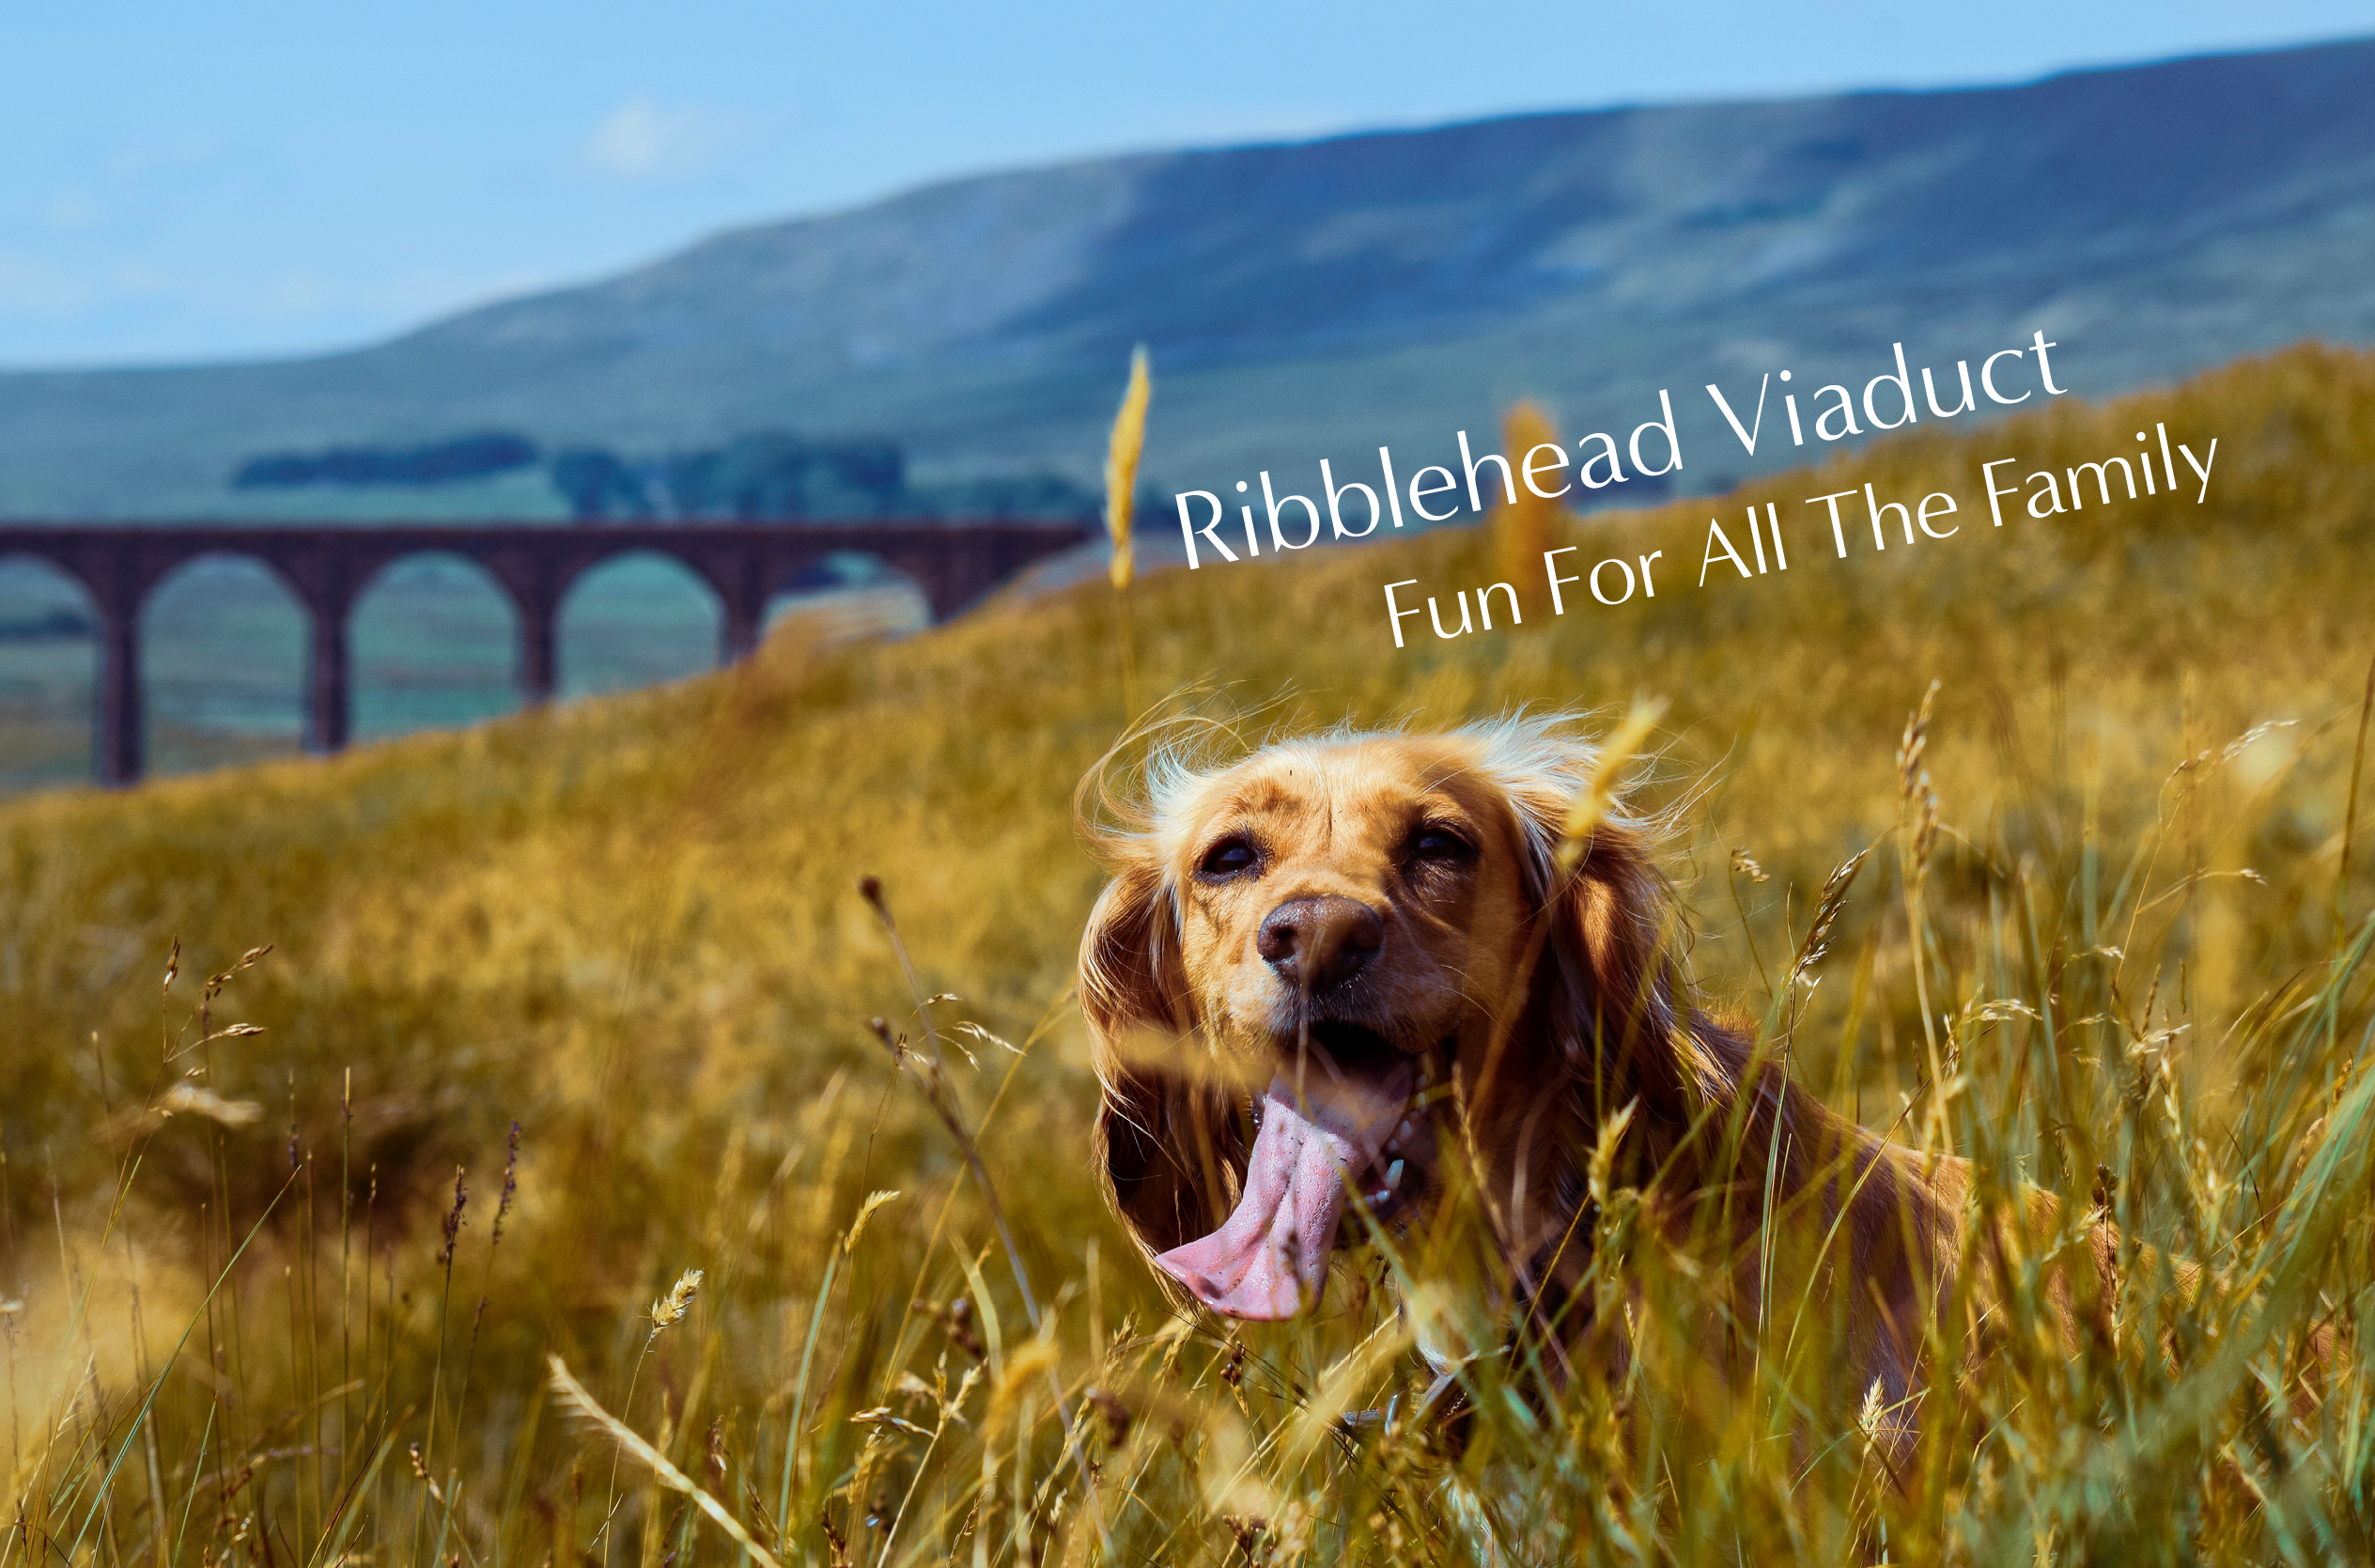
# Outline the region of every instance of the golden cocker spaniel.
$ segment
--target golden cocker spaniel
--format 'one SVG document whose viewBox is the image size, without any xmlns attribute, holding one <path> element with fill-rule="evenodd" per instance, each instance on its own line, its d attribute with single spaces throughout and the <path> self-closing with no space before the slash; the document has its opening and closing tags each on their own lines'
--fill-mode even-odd
<svg viewBox="0 0 2375 1568">
<path fill-rule="evenodd" d="M 1758 1293 L 1784 1288 L 1752 1241 L 1767 1216 L 1809 1242 L 1792 1287 L 1837 1301 L 1846 1374 L 1897 1412 L 1911 1407 L 1927 1315 L 1949 1297 L 1970 1170 L 1881 1140 L 1824 1108 L 1735 1029 L 1694 1005 L 1676 955 L 1675 915 L 1646 824 L 1604 815 L 1565 870 L 1557 852 L 1572 802 L 1591 775 L 1595 753 L 1560 721 L 1520 717 L 1437 734 L 1344 733 L 1272 744 L 1226 768 L 1156 760 L 1141 804 L 1086 831 L 1112 874 L 1079 951 L 1080 991 L 1104 1089 L 1098 1156 L 1113 1207 L 1162 1272 L 1210 1310 L 1240 1319 L 1282 1320 L 1320 1301 L 1335 1250 L 1368 1234 L 1411 1235 L 1458 1179 L 1479 1196 L 1502 1256 L 1503 1307 L 1577 1336 L 1579 1289 L 1590 1265 L 1587 1164 L 1605 1129 L 1615 1128 L 1634 1173 L 1658 1172 L 1662 1220 L 1680 1236 L 1724 1203 L 1733 1240 L 1718 1271 L 1731 1323 L 1756 1322 Z"/>
</svg>

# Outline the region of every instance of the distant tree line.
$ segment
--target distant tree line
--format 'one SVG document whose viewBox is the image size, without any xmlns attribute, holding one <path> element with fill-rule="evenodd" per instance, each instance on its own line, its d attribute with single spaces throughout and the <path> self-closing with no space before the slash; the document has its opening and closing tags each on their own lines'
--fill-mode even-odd
<svg viewBox="0 0 2375 1568">
<path fill-rule="evenodd" d="M 628 517 L 708 518 L 856 517 L 887 515 L 898 509 L 907 489 L 904 454 L 894 442 L 875 439 L 814 442 L 778 429 L 737 436 L 722 447 L 676 452 L 638 460 L 623 458 L 607 448 L 586 447 L 561 452 L 552 462 L 551 480 L 580 519 Z"/>
<path fill-rule="evenodd" d="M 645 518 L 725 519 L 861 518 L 927 514 L 1017 517 L 1081 517 L 1096 510 L 1097 498 L 1062 475 L 1045 473 L 918 487 L 910 483 L 901 447 L 880 439 L 814 440 L 778 429 L 746 433 L 721 446 L 631 459 L 604 447 L 579 447 L 557 454 L 551 464 L 551 480 L 579 520 Z"/>
<path fill-rule="evenodd" d="M 1100 497 L 1063 474 L 1044 471 L 914 485 L 899 444 L 880 438 L 810 439 L 779 428 L 738 435 L 721 446 L 633 457 L 591 444 L 560 450 L 548 462 L 550 479 L 576 519 L 833 519 L 925 515 L 1021 518 L 1086 518 L 1098 511 Z M 543 459 L 535 442 L 512 432 L 487 430 L 415 446 L 343 445 L 314 452 L 269 452 L 242 461 L 231 479 L 237 489 L 320 486 L 427 486 L 477 479 L 534 465 Z"/>
<path fill-rule="evenodd" d="M 342 446 L 311 453 L 271 453 L 248 458 L 233 474 L 234 489 L 291 488 L 319 485 L 353 486 L 431 485 L 481 477 L 534 465 L 541 456 L 534 442 L 510 432 L 493 431 L 464 435 L 412 447 Z"/>
</svg>

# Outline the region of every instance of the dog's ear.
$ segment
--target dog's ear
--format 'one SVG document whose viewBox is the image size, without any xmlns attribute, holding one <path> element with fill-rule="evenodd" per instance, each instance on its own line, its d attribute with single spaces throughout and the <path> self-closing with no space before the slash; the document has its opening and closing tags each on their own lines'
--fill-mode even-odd
<svg viewBox="0 0 2375 1568">
<path fill-rule="evenodd" d="M 1550 1013 L 1554 1033 L 1585 1090 L 1605 1113 L 1639 1095 L 1653 1113 L 1689 1120 L 1695 1050 L 1676 1009 L 1675 909 L 1646 834 L 1631 825 L 1604 821 L 1595 826 L 1573 871 L 1549 870 L 1542 915 L 1549 926 L 1534 979 L 1537 996 Z"/>
<path fill-rule="evenodd" d="M 1166 1065 L 1166 1051 L 1184 1048 L 1183 1036 L 1193 1027 L 1192 1009 L 1178 965 L 1175 921 L 1158 866 L 1150 859 L 1125 861 L 1093 911 L 1079 955 L 1079 992 L 1102 1093 L 1095 1139 L 1100 1181 L 1115 1212 L 1149 1254 L 1169 1250 L 1217 1230 L 1229 1209 L 1228 1171 L 1244 1166 L 1242 1141 L 1229 1098 L 1216 1082 Z"/>
</svg>

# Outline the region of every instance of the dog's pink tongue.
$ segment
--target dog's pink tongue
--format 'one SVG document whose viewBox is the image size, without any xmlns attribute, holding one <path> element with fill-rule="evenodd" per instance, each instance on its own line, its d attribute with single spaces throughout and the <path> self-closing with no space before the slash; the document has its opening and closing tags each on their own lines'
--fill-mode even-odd
<svg viewBox="0 0 2375 1568">
<path fill-rule="evenodd" d="M 1159 1255 L 1155 1261 L 1215 1311 L 1242 1319 L 1281 1321 L 1318 1302 L 1345 1196 L 1345 1172 L 1360 1173 L 1374 1161 L 1405 1107 L 1411 1071 L 1401 1063 L 1375 1081 L 1334 1078 L 1315 1063 L 1305 1075 L 1303 1103 L 1298 1107 L 1293 1077 L 1281 1074 L 1266 1091 L 1261 1125 L 1236 1209 L 1216 1233 Z"/>
</svg>

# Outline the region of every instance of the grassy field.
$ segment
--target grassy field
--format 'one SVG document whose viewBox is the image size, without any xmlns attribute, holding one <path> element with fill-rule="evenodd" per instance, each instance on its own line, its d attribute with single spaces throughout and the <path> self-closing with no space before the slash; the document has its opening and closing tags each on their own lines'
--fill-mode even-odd
<svg viewBox="0 0 2375 1568">
<path fill-rule="evenodd" d="M 1960 437 L 1939 426 L 1716 503 L 1556 524 L 1591 559 L 1666 551 L 1656 598 L 1393 648 L 1379 587 L 1411 578 L 1437 595 L 1494 580 L 1502 535 L 1479 530 L 1141 581 L 1123 628 L 1101 582 L 897 642 L 831 646 L 793 621 L 741 670 L 352 752 L 0 806 L 0 1260 L 11 1411 L 0 1564 L 1154 1562 L 2331 1561 L 2375 1551 L 2375 1391 L 2358 1350 L 2375 1298 L 2375 1081 L 2366 1063 L 2374 855 L 2359 768 L 2375 615 L 2375 358 L 2306 347 L 2100 410 L 2069 404 Z M 1409 1411 L 1428 1374 L 1410 1349 L 1414 1320 L 1442 1316 L 1491 1347 L 1466 1297 L 1428 1295 L 1400 1318 L 1358 1283 L 1400 1264 L 1364 1251 L 1321 1322 L 1242 1331 L 1176 1312 L 1105 1215 L 1088 1167 L 1094 1085 L 1070 990 L 1074 944 L 1099 881 L 1070 824 L 1072 787 L 1149 702 L 1221 720 L 1244 737 L 1333 721 L 1449 722 L 1526 703 L 1617 711 L 1638 692 L 1672 701 L 1640 798 L 1686 803 L 1672 855 L 1704 993 L 1759 1017 L 1801 1079 L 1873 1127 L 1980 1160 L 1983 1209 L 2030 1181 L 2210 1271 L 2197 1292 L 2170 1294 L 2162 1250 L 2129 1254 L 2116 1312 L 2072 1342 L 2044 1309 L 2041 1242 L 1974 1357 L 1945 1312 L 1917 1448 L 1896 1453 L 1862 1389 L 1838 1386 L 1833 1309 L 1818 1294 L 1736 1327 L 1753 1371 L 1718 1389 L 1673 1328 L 1708 1260 L 1652 1227 L 1611 1159 L 1593 1224 L 1606 1322 L 1631 1301 L 1638 1356 L 1549 1380 L 1526 1343 L 1470 1364 L 1464 1443 Z M 2017 474 L 2131 451 L 2154 423 L 2217 459 L 2211 489 L 1989 525 L 1977 465 L 2017 454 Z M 1959 533 L 1875 554 L 1851 503 L 1845 561 L 1805 498 L 1870 483 L 1883 499 L 1958 492 Z M 1709 520 L 1775 501 L 1791 568 L 1692 586 Z M 1870 845 L 1818 960 L 1799 962 L 1826 877 Z M 1937 681 L 1920 764 L 1900 767 L 1908 717 Z M 1408 1250 L 1463 1256 L 1467 1215 Z M 2331 1374 L 2302 1383 L 2305 1345 L 2332 1333 Z M 897 934 L 856 890 L 878 876 Z"/>
</svg>

